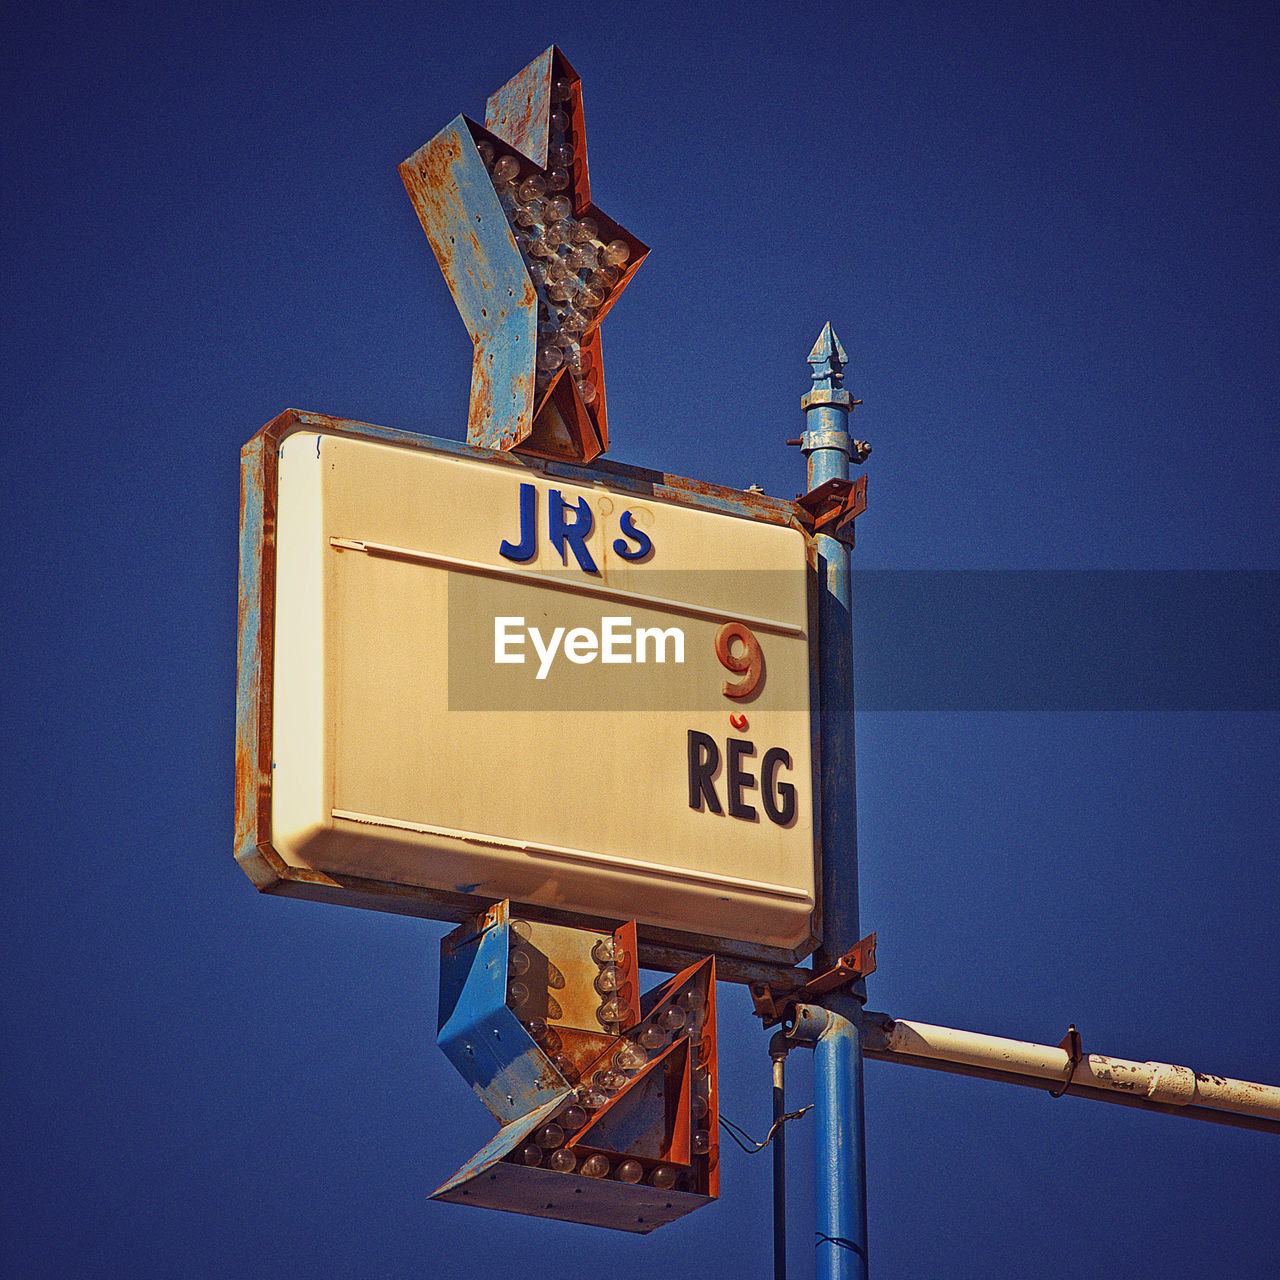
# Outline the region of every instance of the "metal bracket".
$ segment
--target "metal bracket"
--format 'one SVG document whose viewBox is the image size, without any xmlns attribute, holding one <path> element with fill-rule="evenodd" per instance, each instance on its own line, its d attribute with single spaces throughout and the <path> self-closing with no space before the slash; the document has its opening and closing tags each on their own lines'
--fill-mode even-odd
<svg viewBox="0 0 1280 1280">
<path fill-rule="evenodd" d="M 1082 1046 L 1081 1038 L 1075 1024 L 1071 1023 L 1066 1035 L 1060 1043 L 1058 1047 L 1068 1054 L 1068 1073 L 1065 1081 L 1059 1090 L 1050 1090 L 1050 1097 L 1057 1099 L 1063 1096 L 1070 1087 L 1076 1070 L 1084 1056 Z"/>
<path fill-rule="evenodd" d="M 777 993 L 766 983 L 753 983 L 750 987 L 755 1013 L 767 1028 L 790 1019 L 791 1012 L 797 1004 L 814 1000 L 818 997 L 867 977 L 876 970 L 876 934 L 872 933 L 864 938 L 831 968 L 815 976 L 803 986 Z"/>
<path fill-rule="evenodd" d="M 863 474 L 854 480 L 835 478 L 829 479 L 795 501 L 799 520 L 810 534 L 824 534 L 835 538 L 851 547 L 854 543 L 853 521 L 867 506 L 866 491 L 867 477 Z"/>
</svg>

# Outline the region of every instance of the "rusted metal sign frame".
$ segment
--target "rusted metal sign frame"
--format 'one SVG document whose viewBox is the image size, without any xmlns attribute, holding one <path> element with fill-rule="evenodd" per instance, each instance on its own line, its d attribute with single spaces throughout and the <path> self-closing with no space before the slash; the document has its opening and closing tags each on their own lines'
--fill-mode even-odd
<svg viewBox="0 0 1280 1280">
<path fill-rule="evenodd" d="M 236 858 L 260 892 L 374 909 L 458 923 L 486 912 L 493 899 L 348 875 L 338 876 L 287 865 L 271 844 L 272 726 L 276 552 L 276 512 L 279 453 L 283 440 L 297 431 L 313 431 L 431 451 L 585 484 L 602 482 L 622 492 L 802 530 L 804 526 L 793 503 L 756 493 L 739 491 L 647 469 L 598 460 L 590 467 L 527 457 L 290 408 L 266 425 L 242 448 L 236 761 Z M 638 949 L 643 967 L 676 973 L 709 954 L 716 954 L 718 978 L 747 983 L 764 981 L 783 988 L 802 986 L 813 974 L 799 967 L 811 949 L 783 952 L 775 948 L 645 925 L 639 930 Z M 531 919 L 580 927 L 613 929 L 620 921 L 518 903 L 519 913 Z M 810 641 L 812 794 L 817 795 L 820 764 L 816 687 L 816 639 Z M 817 638 L 813 550 L 809 543 L 809 636 Z M 822 834 L 816 804 L 814 816 L 815 886 L 821 885 Z M 822 897 L 818 888 L 813 919 L 814 942 L 822 936 Z"/>
</svg>

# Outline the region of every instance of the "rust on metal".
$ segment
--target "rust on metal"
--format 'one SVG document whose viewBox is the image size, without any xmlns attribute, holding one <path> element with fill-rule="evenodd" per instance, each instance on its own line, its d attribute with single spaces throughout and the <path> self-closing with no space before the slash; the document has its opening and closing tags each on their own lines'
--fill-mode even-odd
<svg viewBox="0 0 1280 1280">
<path fill-rule="evenodd" d="M 750 990 L 756 1016 L 761 1018 L 765 1028 L 790 1019 L 797 1004 L 817 1000 L 820 996 L 850 985 L 868 976 L 876 970 L 876 935 L 872 933 L 861 940 L 829 969 L 812 977 L 801 986 L 776 992 L 768 982 L 751 983 Z"/>
<path fill-rule="evenodd" d="M 854 479 L 832 478 L 819 485 L 808 493 L 797 497 L 795 504 L 800 521 L 811 534 L 823 534 L 833 537 L 851 547 L 854 543 L 853 521 L 867 509 L 866 490 L 867 478 L 865 474 Z"/>
<path fill-rule="evenodd" d="M 496 137 L 531 160 L 541 169 L 546 169 L 551 93 L 551 86 L 556 75 L 555 64 L 564 60 L 557 57 L 558 52 L 553 45 L 488 98 L 486 105 L 485 127 Z"/>
<path fill-rule="evenodd" d="M 503 1126 L 497 1135 L 432 1198 L 644 1232 L 710 1201 L 718 1192 L 718 1108 L 715 1071 L 715 961 L 705 956 L 642 999 L 643 1016 L 628 1035 L 585 1032 L 569 1023 L 598 1001 L 610 1001 L 618 978 L 635 976 L 635 926 L 633 921 L 609 931 L 541 925 L 511 918 L 511 903 L 503 901 L 454 932 L 442 943 L 440 1046 Z M 530 1019 L 530 998 L 538 987 L 549 987 L 562 995 L 570 1021 L 554 1028 L 537 1013 Z M 515 997 L 508 984 L 514 945 L 522 952 L 518 975 L 528 987 Z"/>
<path fill-rule="evenodd" d="M 619 1024 L 622 1032 L 629 1032 L 640 1020 L 639 983 L 639 961 L 637 937 L 637 923 L 633 920 L 624 924 L 614 931 L 615 961 L 620 980 L 617 994 L 622 1010 L 622 1017 Z"/>
<path fill-rule="evenodd" d="M 527 456 L 587 463 L 608 449 L 607 409 L 597 328 L 649 251 L 643 243 L 594 206 L 591 201 L 580 78 L 563 54 L 553 45 L 488 99 L 484 127 L 460 116 L 400 166 L 401 176 L 475 345 L 467 440 L 472 444 L 501 451 L 520 447 Z M 481 142 L 515 154 L 545 173 L 548 169 L 552 108 L 556 84 L 568 87 L 560 104 L 568 121 L 565 137 L 574 150 L 569 166 L 572 212 L 577 219 L 595 219 L 604 243 L 618 240 L 628 245 L 628 260 L 582 336 L 584 399 L 571 377 L 555 378 L 539 398 L 536 379 L 538 292 L 476 145 Z"/>
</svg>

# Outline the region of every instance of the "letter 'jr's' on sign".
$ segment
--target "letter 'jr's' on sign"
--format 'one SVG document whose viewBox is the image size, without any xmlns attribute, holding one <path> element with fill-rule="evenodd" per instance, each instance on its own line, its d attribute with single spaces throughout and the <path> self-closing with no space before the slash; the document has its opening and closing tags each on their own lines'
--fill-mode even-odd
<svg viewBox="0 0 1280 1280">
<path fill-rule="evenodd" d="M 399 167 L 404 182 L 474 344 L 468 435 L 470 445 L 586 463 L 608 449 L 608 432 L 599 325 L 649 250 L 591 202 L 580 79 L 553 45 L 488 100 L 483 127 L 461 114 Z"/>
</svg>

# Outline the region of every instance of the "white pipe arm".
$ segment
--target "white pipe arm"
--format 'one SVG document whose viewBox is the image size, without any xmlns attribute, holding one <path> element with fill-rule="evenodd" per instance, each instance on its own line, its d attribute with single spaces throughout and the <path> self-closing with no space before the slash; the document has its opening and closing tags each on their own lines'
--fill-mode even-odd
<svg viewBox="0 0 1280 1280">
<path fill-rule="evenodd" d="M 1077 1062 L 1068 1092 L 1081 1093 L 1103 1100 L 1150 1106 L 1165 1110 L 1183 1108 L 1203 1119 L 1228 1119 L 1204 1113 L 1203 1109 L 1264 1120 L 1255 1127 L 1280 1130 L 1280 1088 L 1196 1072 L 1188 1067 L 1156 1062 L 1136 1062 L 1088 1053 Z M 1066 1084 L 1072 1063 L 1065 1049 L 867 1013 L 865 1055 L 875 1059 L 908 1061 L 916 1065 L 1000 1078 L 1026 1077 L 1025 1084 L 1039 1079 L 1059 1088 Z"/>
</svg>

